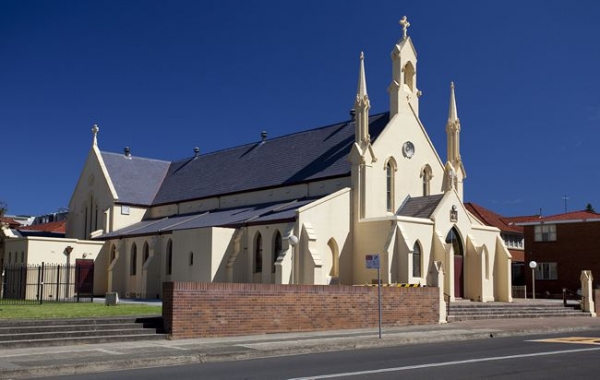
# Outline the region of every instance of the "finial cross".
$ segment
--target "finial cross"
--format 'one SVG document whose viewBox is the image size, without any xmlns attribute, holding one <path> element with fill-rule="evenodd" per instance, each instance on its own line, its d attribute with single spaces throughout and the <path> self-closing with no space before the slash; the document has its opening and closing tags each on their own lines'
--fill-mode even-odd
<svg viewBox="0 0 600 380">
<path fill-rule="evenodd" d="M 409 26 L 410 28 L 410 24 L 408 21 L 406 16 L 403 16 L 403 17 L 399 22 L 402 27 L 403 31 L 403 39 L 407 39 L 407 30 Z"/>
<path fill-rule="evenodd" d="M 93 145 L 97 145 L 97 136 L 99 129 L 99 128 L 97 124 L 94 124 L 92 128 L 93 136 Z"/>
</svg>

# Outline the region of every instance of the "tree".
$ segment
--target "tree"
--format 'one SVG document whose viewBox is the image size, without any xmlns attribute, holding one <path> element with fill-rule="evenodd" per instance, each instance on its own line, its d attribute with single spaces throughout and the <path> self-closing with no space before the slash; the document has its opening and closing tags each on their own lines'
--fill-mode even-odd
<svg viewBox="0 0 600 380">
<path fill-rule="evenodd" d="M 596 213 L 592 205 L 590 204 L 592 203 L 588 203 L 586 206 L 585 211 L 587 212 Z"/>
</svg>

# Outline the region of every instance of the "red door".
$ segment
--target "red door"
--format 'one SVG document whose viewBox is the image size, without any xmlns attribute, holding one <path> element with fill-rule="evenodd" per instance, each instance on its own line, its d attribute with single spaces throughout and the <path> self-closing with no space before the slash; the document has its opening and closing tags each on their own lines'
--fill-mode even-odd
<svg viewBox="0 0 600 380">
<path fill-rule="evenodd" d="M 93 295 L 94 269 L 94 261 L 89 259 L 76 259 L 75 265 L 76 267 L 76 292 L 78 296 L 89 296 Z"/>
<path fill-rule="evenodd" d="M 454 293 L 455 297 L 460 298 L 464 298 L 463 279 L 463 255 L 454 255 Z"/>
</svg>

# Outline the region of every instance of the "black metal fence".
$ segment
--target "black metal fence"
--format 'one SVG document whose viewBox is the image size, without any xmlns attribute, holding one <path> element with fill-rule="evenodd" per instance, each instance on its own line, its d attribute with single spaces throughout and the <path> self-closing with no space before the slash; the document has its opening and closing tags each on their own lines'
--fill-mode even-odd
<svg viewBox="0 0 600 380">
<path fill-rule="evenodd" d="M 45 264 L 37 265 L 28 265 L 14 264 L 4 267 L 2 274 L 2 287 L 0 295 L 0 304 L 41 304 L 45 302 L 93 302 L 93 262 L 83 265 L 79 263 L 73 265 Z"/>
</svg>

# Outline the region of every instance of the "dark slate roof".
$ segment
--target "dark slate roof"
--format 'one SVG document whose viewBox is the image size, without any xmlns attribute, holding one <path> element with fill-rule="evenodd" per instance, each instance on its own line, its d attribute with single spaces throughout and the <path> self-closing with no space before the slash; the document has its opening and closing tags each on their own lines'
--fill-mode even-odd
<svg viewBox="0 0 600 380">
<path fill-rule="evenodd" d="M 285 185 L 291 185 L 312 180 L 350 175 L 351 167 L 347 159 L 354 141 L 355 123 L 351 121 L 258 142 L 178 161 L 172 163 L 154 200 L 153 205 L 166 204 L 185 200 L 198 199 L 220 195 Z M 389 112 L 371 116 L 369 130 L 373 142 L 389 122 Z"/>
<path fill-rule="evenodd" d="M 246 224 L 293 220 L 296 215 L 296 210 L 301 207 L 314 201 L 319 198 L 298 200 L 239 207 L 192 214 L 179 215 L 157 219 L 145 220 L 127 227 L 118 230 L 98 237 L 98 239 L 113 239 L 117 237 L 124 237 L 154 235 L 162 233 L 169 233 L 178 230 L 182 230 L 209 227 L 238 227 Z"/>
<path fill-rule="evenodd" d="M 137 157 L 133 156 L 127 157 L 123 154 L 102 152 L 102 157 L 117 193 L 118 199 L 120 203 L 139 205 L 151 205 L 154 198 L 169 168 L 170 162 Z"/>
<path fill-rule="evenodd" d="M 435 195 L 426 196 L 418 197 L 409 197 L 404 203 L 398 211 L 397 215 L 410 217 L 430 219 L 431 216 L 442 199 L 445 194 L 439 194 Z"/>
</svg>

